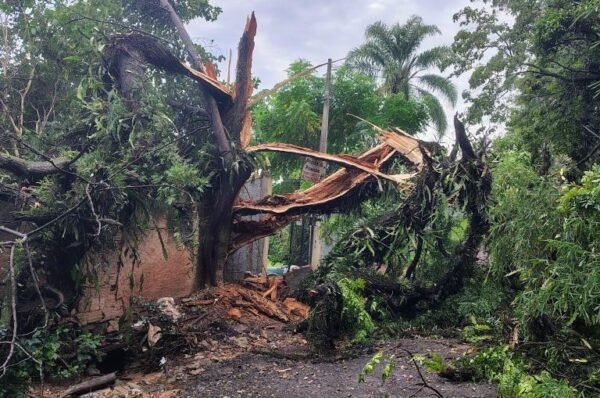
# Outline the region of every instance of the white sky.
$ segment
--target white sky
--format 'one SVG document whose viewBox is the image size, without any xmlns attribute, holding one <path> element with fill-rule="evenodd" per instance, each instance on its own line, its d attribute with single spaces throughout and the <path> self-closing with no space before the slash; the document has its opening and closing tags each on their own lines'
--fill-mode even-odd
<svg viewBox="0 0 600 398">
<path fill-rule="evenodd" d="M 440 45 L 450 45 L 459 27 L 452 20 L 452 15 L 472 2 L 467 0 L 331 0 L 327 2 L 322 0 L 211 0 L 211 4 L 222 7 L 223 11 L 216 22 L 209 23 L 202 20 L 192 21 L 188 26 L 190 34 L 195 41 L 210 49 L 214 54 L 227 56 L 231 48 L 235 57 L 239 38 L 243 30 L 247 15 L 254 11 L 256 15 L 258 26 L 253 62 L 253 75 L 260 78 L 262 82 L 260 89 L 269 88 L 286 77 L 286 68 L 292 62 L 300 58 L 306 59 L 315 65 L 326 62 L 327 58 L 337 59 L 345 57 L 348 52 L 364 42 L 364 31 L 369 24 L 380 20 L 388 24 L 403 23 L 412 15 L 420 15 L 426 24 L 436 24 L 443 34 L 428 39 L 423 44 L 422 49 Z M 464 104 L 460 98 L 455 110 L 448 106 L 449 132 L 452 128 L 451 117 L 455 111 L 464 111 Z M 466 75 L 454 80 L 460 93 L 468 87 Z M 221 65 L 221 71 L 226 70 L 226 65 Z"/>
</svg>

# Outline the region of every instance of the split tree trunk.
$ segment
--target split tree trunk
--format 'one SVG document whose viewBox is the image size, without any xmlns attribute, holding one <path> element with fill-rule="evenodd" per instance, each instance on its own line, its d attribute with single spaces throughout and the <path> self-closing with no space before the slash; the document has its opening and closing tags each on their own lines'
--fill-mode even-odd
<svg viewBox="0 0 600 398">
<path fill-rule="evenodd" d="M 223 116 L 214 97 L 206 90 L 201 89 L 203 98 L 212 127 L 215 143 L 218 151 L 216 155 L 222 159 L 222 167 L 213 181 L 213 187 L 202 203 L 198 204 L 199 214 L 199 229 L 197 261 L 198 281 L 199 287 L 203 287 L 207 284 L 214 286 L 222 282 L 224 269 L 230 242 L 232 219 L 232 208 L 241 188 L 251 174 L 252 168 L 245 158 L 245 154 L 241 151 L 243 130 L 249 129 L 248 101 L 252 91 L 251 72 L 254 37 L 256 33 L 256 20 L 253 13 L 248 20 L 239 45 L 233 106 Z M 194 67 L 204 73 L 205 69 L 192 41 L 183 23 L 168 0 L 160 0 L 160 5 L 169 15 L 171 23 L 178 33 L 186 48 Z"/>
</svg>

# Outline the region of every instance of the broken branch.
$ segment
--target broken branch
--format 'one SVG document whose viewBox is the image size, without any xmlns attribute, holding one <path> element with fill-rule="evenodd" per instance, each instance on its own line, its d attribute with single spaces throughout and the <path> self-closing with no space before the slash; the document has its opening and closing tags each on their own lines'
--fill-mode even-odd
<svg viewBox="0 0 600 398">
<path fill-rule="evenodd" d="M 284 153 L 295 154 L 323 160 L 338 164 L 344 167 L 356 168 L 369 174 L 398 183 L 404 182 L 414 176 L 414 174 L 408 174 L 390 175 L 383 173 L 378 170 L 377 166 L 350 155 L 340 154 L 342 155 L 334 155 L 321 152 L 306 148 L 303 148 L 295 145 L 282 143 L 275 143 L 271 144 L 263 144 L 249 147 L 245 150 L 249 153 L 264 151 L 279 152 Z"/>
<path fill-rule="evenodd" d="M 116 380 L 116 372 L 113 372 L 106 375 L 100 376 L 73 386 L 66 390 L 61 396 L 61 398 L 71 397 L 75 396 L 79 396 L 114 384 Z"/>
<path fill-rule="evenodd" d="M 32 180 L 38 180 L 46 176 L 60 172 L 63 169 L 69 166 L 69 161 L 62 158 L 49 161 L 28 161 L 12 155 L 0 153 L 0 169 L 1 169 L 14 174 L 20 177 L 28 178 Z"/>
</svg>

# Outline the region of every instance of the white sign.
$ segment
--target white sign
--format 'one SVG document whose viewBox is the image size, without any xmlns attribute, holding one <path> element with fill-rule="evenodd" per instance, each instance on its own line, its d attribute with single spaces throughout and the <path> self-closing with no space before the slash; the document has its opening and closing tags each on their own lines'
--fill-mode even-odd
<svg viewBox="0 0 600 398">
<path fill-rule="evenodd" d="M 315 182 L 315 183 L 320 181 L 322 177 L 325 173 L 327 162 L 307 157 L 305 161 L 302 173 L 302 178 L 309 181 Z"/>
</svg>

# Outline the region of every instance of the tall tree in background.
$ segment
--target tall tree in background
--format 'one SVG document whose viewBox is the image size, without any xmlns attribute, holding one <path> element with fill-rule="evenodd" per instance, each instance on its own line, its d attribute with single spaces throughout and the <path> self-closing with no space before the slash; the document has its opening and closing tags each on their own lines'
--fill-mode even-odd
<svg viewBox="0 0 600 398">
<path fill-rule="evenodd" d="M 569 0 L 544 1 L 540 0 L 510 0 L 496 4 L 483 1 L 465 8 L 453 16 L 463 29 L 457 33 L 453 46 L 455 74 L 469 73 L 470 90 L 462 94 L 469 106 L 467 122 L 478 123 L 486 120 L 492 123 L 507 124 L 512 135 L 521 141 L 522 148 L 532 152 L 536 161 L 538 154 L 549 148 L 554 154 L 564 154 L 574 160 L 580 173 L 600 159 L 598 141 L 600 126 L 598 86 L 600 79 L 600 17 L 598 0 L 573 1 Z"/>
<path fill-rule="evenodd" d="M 350 52 L 348 56 L 348 63 L 352 68 L 382 80 L 381 91 L 386 94 L 395 94 L 402 93 L 408 98 L 415 96 L 423 97 L 427 104 L 431 120 L 441 136 L 447 128 L 446 116 L 438 97 L 439 95 L 454 105 L 457 99 L 457 92 L 455 86 L 449 79 L 438 74 L 428 73 L 428 69 L 441 67 L 449 49 L 444 46 L 438 46 L 419 53 L 419 48 L 425 38 L 441 33 L 435 25 L 426 25 L 420 17 L 414 15 L 404 25 L 396 24 L 389 26 L 379 21 L 367 27 L 366 34 L 366 43 Z"/>
</svg>

